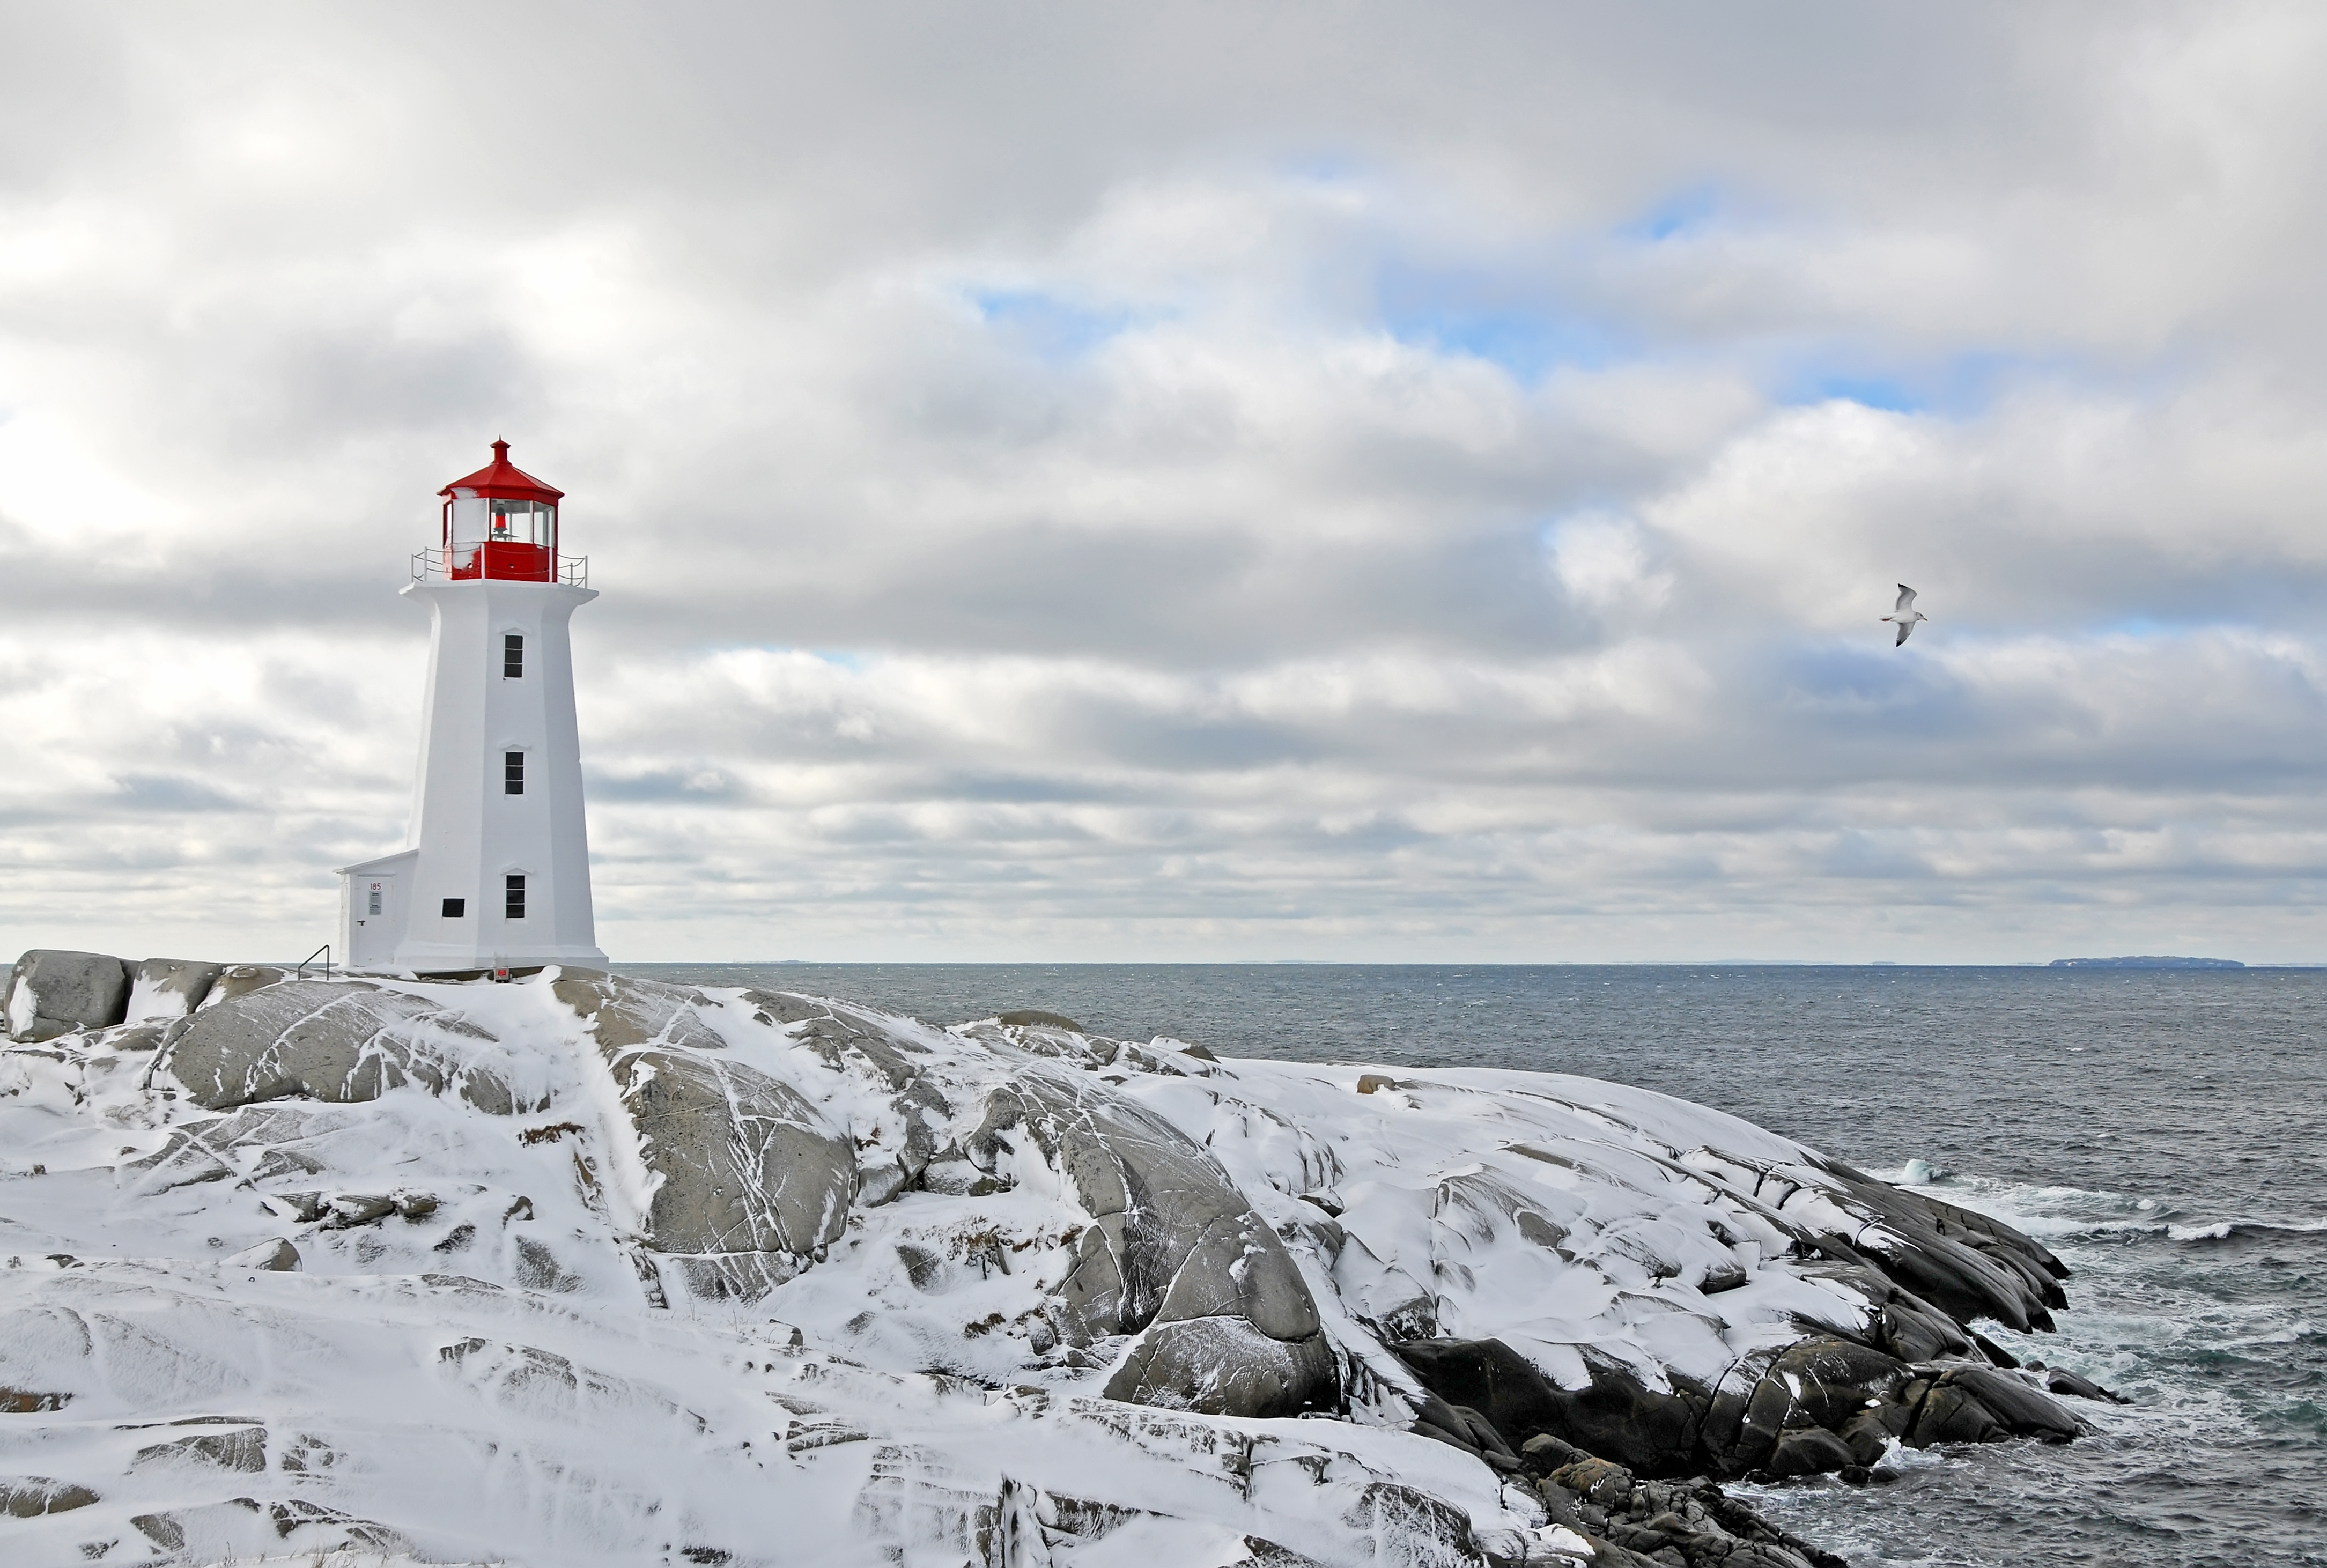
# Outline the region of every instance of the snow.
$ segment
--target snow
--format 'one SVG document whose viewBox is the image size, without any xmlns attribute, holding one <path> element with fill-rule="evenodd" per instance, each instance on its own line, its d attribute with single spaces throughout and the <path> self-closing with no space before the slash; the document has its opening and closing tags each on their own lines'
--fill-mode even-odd
<svg viewBox="0 0 2327 1568">
<path fill-rule="evenodd" d="M 1480 1070 L 1407 1071 L 1360 1092 L 1360 1068 L 1201 1059 L 1168 1039 L 1131 1046 L 988 1022 L 946 1029 L 842 1004 L 951 1110 L 902 1109 L 896 1077 L 861 1051 L 835 1053 L 735 992 L 701 992 L 679 1010 L 703 1050 L 783 1083 L 855 1144 L 864 1187 L 838 1239 L 758 1301 L 700 1297 L 651 1251 L 649 1218 L 659 1178 L 587 1024 L 551 993 L 556 972 L 514 985 L 379 983 L 421 1005 L 416 1029 L 449 1091 L 414 1079 L 355 1105 L 293 1098 L 203 1112 L 127 1028 L 0 1051 L 0 1394 L 65 1395 L 61 1407 L 0 1414 L 0 1482 L 70 1481 L 99 1499 L 67 1512 L 0 1520 L 0 1556 L 15 1564 L 266 1558 L 554 1563 L 1224 1564 L 1249 1555 L 1248 1535 L 1333 1563 L 1477 1562 L 1469 1545 L 1416 1521 L 1415 1494 L 1446 1506 L 1477 1540 L 1527 1541 L 1531 1563 L 1581 1556 L 1584 1545 L 1466 1452 L 1407 1432 L 1419 1388 L 1376 1330 L 1501 1338 L 1572 1386 L 1587 1350 L 1715 1383 L 1747 1352 L 1800 1338 L 1800 1321 L 1858 1324 L 1865 1303 L 1790 1261 L 1781 1216 L 1859 1234 L 1802 1147 L 1727 1115 L 1649 1092 L 1570 1077 Z M 1083 1074 L 1203 1144 L 1289 1249 L 1345 1370 L 1347 1419 L 1253 1420 L 1121 1405 L 1099 1394 L 1130 1340 L 1063 1345 L 1043 1312 L 1091 1218 L 1031 1140 L 895 1198 L 873 1175 L 916 1136 L 941 1153 L 967 1146 L 990 1092 L 1030 1074 Z M 456 1091 L 483 1075 L 510 1088 L 519 1114 L 491 1115 Z"/>
</svg>

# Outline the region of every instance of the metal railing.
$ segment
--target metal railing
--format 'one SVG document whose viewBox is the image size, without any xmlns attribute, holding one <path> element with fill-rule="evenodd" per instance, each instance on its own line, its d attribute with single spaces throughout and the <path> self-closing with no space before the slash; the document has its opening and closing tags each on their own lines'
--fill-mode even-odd
<svg viewBox="0 0 2327 1568">
<path fill-rule="evenodd" d="M 299 962 L 295 969 L 294 978 L 304 979 L 307 968 L 320 957 L 322 961 L 321 966 L 323 978 L 330 978 L 332 967 L 330 944 L 325 944 Z"/>
<path fill-rule="evenodd" d="M 506 564 L 480 558 L 480 546 L 465 545 L 448 548 L 432 547 L 415 552 L 411 558 L 411 581 L 417 582 L 477 581 L 490 576 L 492 580 L 554 582 L 586 589 L 589 578 L 589 557 L 543 552 L 542 576 L 500 569 Z M 489 565 L 496 568 L 489 573 L 486 569 Z"/>
</svg>

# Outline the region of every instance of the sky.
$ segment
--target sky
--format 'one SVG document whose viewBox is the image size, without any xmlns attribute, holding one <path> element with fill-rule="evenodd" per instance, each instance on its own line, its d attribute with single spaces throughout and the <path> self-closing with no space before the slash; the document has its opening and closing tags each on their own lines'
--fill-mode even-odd
<svg viewBox="0 0 2327 1568">
<path fill-rule="evenodd" d="M 508 438 L 515 462 L 567 491 L 563 531 L 602 594 L 574 622 L 600 942 L 617 960 L 2016 962 L 2122 952 L 2326 961 L 2327 506 L 2327 10 L 2313 5 L 1378 4 L 64 5 L 0 1 L 0 945 L 227 958 L 294 957 L 332 937 L 338 866 L 402 845 L 417 751 L 427 619 L 396 592 L 436 527 L 435 490 Z M 1902 649 L 1881 621 L 1903 582 L 1932 619 Z"/>
</svg>

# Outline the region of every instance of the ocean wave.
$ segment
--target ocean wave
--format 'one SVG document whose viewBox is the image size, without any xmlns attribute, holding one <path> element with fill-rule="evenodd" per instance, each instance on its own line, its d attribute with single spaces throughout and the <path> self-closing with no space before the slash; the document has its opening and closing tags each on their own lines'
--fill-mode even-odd
<svg viewBox="0 0 2327 1568">
<path fill-rule="evenodd" d="M 2014 1183 L 1956 1171 L 1919 1156 L 1879 1178 L 1900 1187 L 1925 1191 L 2010 1224 L 2031 1236 L 2054 1246 L 2089 1240 L 2119 1242 L 2157 1237 L 2175 1243 L 2210 1244 L 2327 1235 L 2327 1217 L 2301 1220 L 2201 1218 L 2188 1214 L 2181 1203 L 2154 1198 L 2062 1186 Z"/>
<path fill-rule="evenodd" d="M 2275 1222 L 2247 1220 L 2226 1220 L 2200 1225 L 2169 1225 L 2164 1227 L 2167 1238 L 2179 1242 L 2215 1242 L 2237 1239 L 2263 1239 L 2327 1234 L 2327 1218 L 2305 1222 Z"/>
</svg>

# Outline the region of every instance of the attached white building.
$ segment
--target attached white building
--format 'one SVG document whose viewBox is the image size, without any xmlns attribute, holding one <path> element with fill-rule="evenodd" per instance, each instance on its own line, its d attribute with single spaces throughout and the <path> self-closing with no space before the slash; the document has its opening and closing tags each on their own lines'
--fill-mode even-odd
<svg viewBox="0 0 2327 1568">
<path fill-rule="evenodd" d="M 597 595 L 586 586 L 587 561 L 558 554 L 558 491 L 508 462 L 508 443 L 495 441 L 491 464 L 444 488 L 442 546 L 418 552 L 405 594 L 428 603 L 433 620 L 427 695 L 409 848 L 341 870 L 341 949 L 350 968 L 418 974 L 474 973 L 566 963 L 603 966 L 606 957 L 596 947 L 568 628 L 571 612 Z"/>
</svg>

